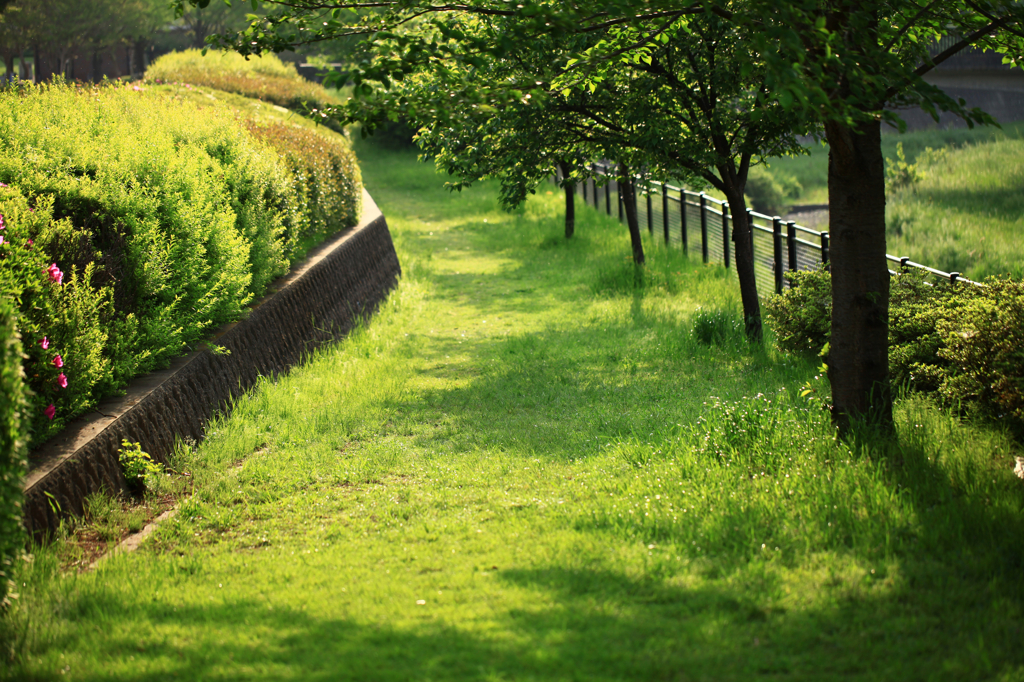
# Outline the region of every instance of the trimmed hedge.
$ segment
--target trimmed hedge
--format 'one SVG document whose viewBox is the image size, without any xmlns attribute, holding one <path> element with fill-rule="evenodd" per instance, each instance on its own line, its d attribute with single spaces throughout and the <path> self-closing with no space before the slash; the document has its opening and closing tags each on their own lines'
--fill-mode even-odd
<svg viewBox="0 0 1024 682">
<path fill-rule="evenodd" d="M 318 238 L 356 222 L 361 189 L 354 157 L 342 141 L 328 141 L 319 147 L 306 137 L 305 163 L 320 169 L 319 192 L 332 200 L 311 197 L 295 153 L 283 155 L 252 135 L 233 110 L 198 106 L 153 93 L 141 86 L 77 87 L 57 84 L 0 91 L 0 202 L 0 212 L 6 224 L 0 249 L 0 292 L 18 305 L 19 327 L 25 341 L 27 382 L 34 394 L 29 414 L 32 444 L 40 443 L 105 396 L 119 392 L 132 377 L 165 365 L 222 323 L 240 318 L 246 306 Z"/>
<path fill-rule="evenodd" d="M 11 301 L 0 297 L 0 613 L 9 600 L 12 571 L 12 564 L 25 541 L 24 532 L 20 522 L 22 495 L 21 483 L 25 472 L 25 445 L 22 421 L 26 404 L 23 378 L 21 345 L 15 322 L 16 311 Z"/>
<path fill-rule="evenodd" d="M 293 65 L 284 63 L 274 55 L 245 58 L 236 53 L 211 50 L 204 56 L 201 50 L 192 49 L 166 54 L 155 60 L 146 71 L 146 79 L 159 83 L 181 82 L 211 88 L 273 103 L 302 113 L 321 112 L 326 109 L 341 103 L 320 85 L 306 80 L 299 75 Z M 338 124 L 331 119 L 321 116 L 323 124 L 334 127 Z"/>
<path fill-rule="evenodd" d="M 909 271 L 892 277 L 890 295 L 889 346 L 889 375 L 894 386 L 935 395 L 944 404 L 1005 422 L 1020 436 L 1024 434 L 1024 282 L 1000 278 L 988 278 L 982 287 L 944 281 L 929 282 L 920 271 Z M 823 354 L 830 337 L 831 303 L 831 281 L 829 272 L 822 270 L 792 273 L 793 287 L 765 303 L 779 349 L 794 354 Z"/>
<path fill-rule="evenodd" d="M 281 123 L 261 124 L 249 119 L 244 125 L 249 132 L 275 149 L 291 171 L 293 189 L 300 203 L 307 207 L 304 211 L 287 219 L 295 248 L 303 250 L 337 229 L 337 225 L 353 225 L 359 220 L 361 176 L 354 154 L 347 145 L 319 134 L 309 129 Z"/>
</svg>

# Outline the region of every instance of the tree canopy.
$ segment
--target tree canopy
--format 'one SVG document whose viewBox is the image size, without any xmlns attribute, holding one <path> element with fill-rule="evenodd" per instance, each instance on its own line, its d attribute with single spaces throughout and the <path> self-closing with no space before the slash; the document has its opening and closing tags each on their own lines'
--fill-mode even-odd
<svg viewBox="0 0 1024 682">
<path fill-rule="evenodd" d="M 214 41 L 247 54 L 344 37 L 365 36 L 374 56 L 357 60 L 333 76 L 335 84 L 352 83 L 358 97 L 370 98 L 430 64 L 454 63 L 468 69 L 485 69 L 491 59 L 505 59 L 537 40 L 569 40 L 560 75 L 533 83 L 495 80 L 477 104 L 498 107 L 508 102 L 570 94 L 577 88 L 597 96 L 600 89 L 620 87 L 627 72 L 631 83 L 645 83 L 650 96 L 643 132 L 664 131 L 659 122 L 684 114 L 691 118 L 681 129 L 689 131 L 719 122 L 728 133 L 704 147 L 689 147 L 675 160 L 677 168 L 711 183 L 710 170 L 725 190 L 738 187 L 752 158 L 788 149 L 770 142 L 817 126 L 830 145 L 829 179 L 833 283 L 832 345 L 828 359 L 836 424 L 844 432 L 861 419 L 891 429 L 892 411 L 887 367 L 888 275 L 885 262 L 885 192 L 879 128 L 884 123 L 902 125 L 892 106 L 920 106 L 929 112 L 951 111 L 971 124 L 992 122 L 991 118 L 925 82 L 922 77 L 935 66 L 969 46 L 997 49 L 1018 65 L 1024 52 L 1024 6 L 1013 0 L 774 0 L 611 0 L 596 6 L 550 0 L 465 0 L 457 4 L 439 4 L 423 0 L 380 1 L 371 4 L 314 0 L 262 3 L 270 9 L 241 32 Z M 716 106 L 717 118 L 700 109 L 701 89 L 693 74 L 719 72 L 722 58 L 733 65 L 703 93 L 704 102 Z M 460 16 L 503 21 L 502 31 L 471 31 L 449 18 Z M 680 134 L 674 144 L 640 144 L 646 151 L 669 150 L 702 138 Z M 939 37 L 950 35 L 959 40 L 938 55 L 929 51 Z M 687 45 L 699 45 L 691 54 L 709 54 L 706 64 L 682 61 Z M 645 158 L 651 166 L 670 167 L 668 151 Z M 642 113 L 627 99 L 621 114 Z M 733 238 L 744 244 L 742 219 Z M 720 23 L 721 37 L 707 31 Z"/>
</svg>

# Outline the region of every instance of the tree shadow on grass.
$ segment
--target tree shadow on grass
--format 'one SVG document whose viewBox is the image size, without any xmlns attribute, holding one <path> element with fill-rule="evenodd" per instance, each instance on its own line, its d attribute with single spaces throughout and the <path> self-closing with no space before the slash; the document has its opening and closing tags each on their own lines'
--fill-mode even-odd
<svg viewBox="0 0 1024 682">
<path fill-rule="evenodd" d="M 250 600 L 172 609 L 165 601 L 122 602 L 112 593 L 72 598 L 71 609 L 125 614 L 136 624 L 132 635 L 104 637 L 94 660 L 109 662 L 110 671 L 85 675 L 92 680 L 243 679 L 360 680 L 742 680 L 753 679 L 823 680 L 983 679 L 1001 671 L 1012 671 L 1020 659 L 992 640 L 995 633 L 973 617 L 957 623 L 955 608 L 937 614 L 916 612 L 919 601 L 911 588 L 789 611 L 766 604 L 764 593 L 725 585 L 688 587 L 670 578 L 630 575 L 600 567 L 555 567 L 506 570 L 499 575 L 511 588 L 531 590 L 535 597 L 528 606 L 505 609 L 497 606 L 474 623 L 454 623 L 432 616 L 427 605 L 403 626 L 311 615 L 307 609 L 273 607 Z M 145 673 L 132 669 L 131 656 L 147 660 Z M 951 620 L 936 623 L 935 615 Z"/>
</svg>

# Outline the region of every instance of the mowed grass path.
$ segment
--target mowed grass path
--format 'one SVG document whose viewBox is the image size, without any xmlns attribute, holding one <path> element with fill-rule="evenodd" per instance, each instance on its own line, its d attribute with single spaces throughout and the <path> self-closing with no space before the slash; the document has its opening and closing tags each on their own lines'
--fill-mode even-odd
<svg viewBox="0 0 1024 682">
<path fill-rule="evenodd" d="M 363 149 L 365 182 L 388 218 L 404 268 L 403 280 L 380 313 L 349 339 L 240 401 L 194 453 L 183 449 L 176 466 L 190 472 L 195 492 L 138 552 L 110 557 L 95 571 L 60 575 L 61 544 L 23 562 L 17 603 L 4 625 L 14 655 L 4 673 L 10 679 L 149 680 L 473 680 L 1024 679 L 1021 619 L 1022 489 L 1010 471 L 1015 445 L 997 432 L 960 424 L 920 402 L 904 402 L 900 409 L 901 442 L 887 451 L 832 444 L 815 365 L 746 346 L 739 332 L 735 287 L 730 275 L 649 245 L 651 264 L 639 280 L 631 267 L 626 229 L 586 210 L 572 242 L 562 240 L 560 196 L 543 190 L 520 215 L 502 214 L 488 186 L 449 196 L 432 170 L 404 155 Z"/>
</svg>

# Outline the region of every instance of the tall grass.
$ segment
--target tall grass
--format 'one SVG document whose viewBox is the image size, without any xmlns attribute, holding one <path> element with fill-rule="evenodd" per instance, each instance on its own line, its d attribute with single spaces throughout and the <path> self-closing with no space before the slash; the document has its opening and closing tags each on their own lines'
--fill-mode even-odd
<svg viewBox="0 0 1024 682">
<path fill-rule="evenodd" d="M 107 560 L 97 572 L 60 576 L 61 545 L 37 550 L 18 575 L 22 596 L 2 624 L 11 647 L 9 678 L 46 677 L 64 669 L 82 679 L 136 678 L 527 679 L 1017 679 L 1024 671 L 1019 639 L 1024 499 L 1010 465 L 1018 446 L 1001 433 L 966 424 L 916 399 L 898 403 L 897 442 L 835 443 L 825 408 L 829 388 L 813 366 L 744 341 L 733 274 L 647 244 L 651 267 L 641 276 L 630 262 L 628 234 L 613 220 L 584 209 L 571 242 L 561 237 L 561 193 L 542 189 L 519 216 L 497 212 L 493 185 L 447 196 L 433 171 L 405 155 L 367 150 L 362 153 L 365 182 L 388 217 L 403 264 L 403 280 L 378 315 L 336 348 L 318 353 L 287 377 L 269 378 L 212 427 L 202 447 L 180 450 L 177 466 L 194 480 L 194 491 L 140 552 Z"/>
</svg>

